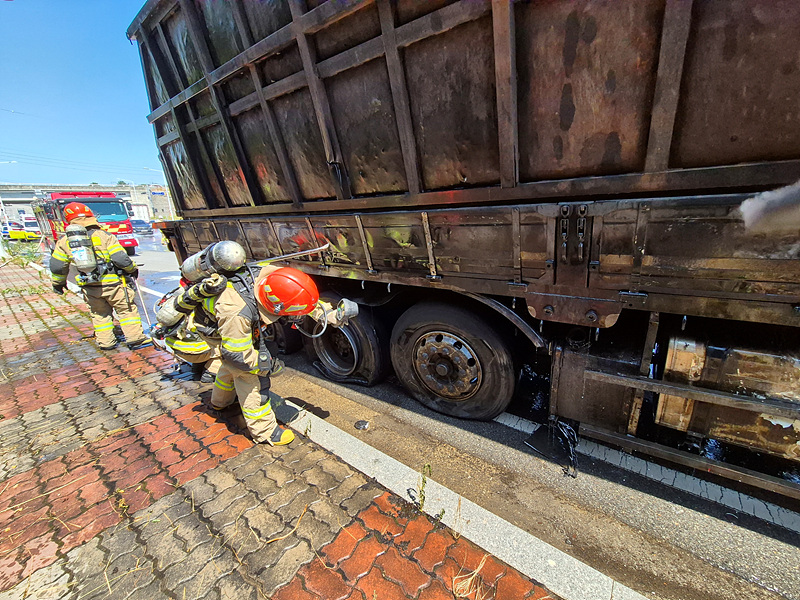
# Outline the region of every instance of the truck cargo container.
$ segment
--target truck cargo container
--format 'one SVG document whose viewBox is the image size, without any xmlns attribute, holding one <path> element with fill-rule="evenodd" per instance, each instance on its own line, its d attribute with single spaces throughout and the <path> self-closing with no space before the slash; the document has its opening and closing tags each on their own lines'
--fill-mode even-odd
<svg viewBox="0 0 800 600">
<path fill-rule="evenodd" d="M 800 245 L 798 235 L 747 234 L 738 207 L 750 195 L 800 180 L 800 4 L 786 0 L 505 1 L 501 0 L 276 0 L 272 2 L 149 0 L 127 30 L 140 52 L 157 144 L 181 219 L 162 226 L 180 260 L 219 239 L 237 240 L 254 260 L 330 243 L 324 252 L 287 263 L 312 275 L 326 294 L 352 297 L 363 305 L 359 319 L 306 345 L 322 369 L 331 378 L 373 384 L 391 367 L 410 393 L 425 405 L 449 415 L 488 420 L 505 409 L 516 393 L 549 423 L 566 423 L 582 436 L 797 499 L 800 495 Z"/>
</svg>

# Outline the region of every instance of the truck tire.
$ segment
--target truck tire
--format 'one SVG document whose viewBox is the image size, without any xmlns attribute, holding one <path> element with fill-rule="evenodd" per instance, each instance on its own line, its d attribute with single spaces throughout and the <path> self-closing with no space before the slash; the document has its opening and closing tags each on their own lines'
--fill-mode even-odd
<svg viewBox="0 0 800 600">
<path fill-rule="evenodd" d="M 302 336 L 298 331 L 293 329 L 286 323 L 281 320 L 266 327 L 267 333 L 267 341 L 276 343 L 279 353 L 288 355 L 296 352 L 303 348 Z"/>
<path fill-rule="evenodd" d="M 467 419 L 489 420 L 501 413 L 511 401 L 515 386 L 515 375 L 511 353 L 500 335 L 477 314 L 467 309 L 435 302 L 423 302 L 410 307 L 396 322 L 391 335 L 391 359 L 397 376 L 411 394 L 424 405 L 440 413 Z"/>
<path fill-rule="evenodd" d="M 384 378 L 390 362 L 387 349 L 382 341 L 386 337 L 379 321 L 374 318 L 371 307 L 359 305 L 359 315 L 351 319 L 346 326 L 339 328 L 329 326 L 323 335 L 314 339 L 303 336 L 303 342 L 308 356 L 327 377 L 335 381 L 371 386 L 376 384 Z M 327 292 L 321 294 L 320 298 L 335 305 L 342 297 L 336 294 Z M 319 325 L 308 317 L 303 327 L 308 331 L 318 331 Z"/>
<path fill-rule="evenodd" d="M 128 256 L 134 256 L 136 251 L 135 252 L 135 247 L 126 247 L 125 250 Z"/>
</svg>

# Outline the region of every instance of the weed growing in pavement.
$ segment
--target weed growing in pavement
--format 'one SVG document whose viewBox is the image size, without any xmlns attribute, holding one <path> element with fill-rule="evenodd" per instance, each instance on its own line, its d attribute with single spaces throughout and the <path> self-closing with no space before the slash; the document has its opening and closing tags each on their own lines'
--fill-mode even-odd
<svg viewBox="0 0 800 600">
<path fill-rule="evenodd" d="M 480 573 L 488 558 L 488 554 L 484 556 L 476 570 L 470 573 L 460 574 L 453 578 L 453 583 L 452 587 L 453 593 L 456 598 L 474 598 L 474 600 L 483 600 L 488 597 L 491 587 L 484 582 Z"/>
<path fill-rule="evenodd" d="M 42 253 L 39 245 L 32 246 L 31 244 L 16 242 L 3 242 L 3 245 L 9 255 L 9 259 L 0 266 L 7 264 L 14 264 L 26 269 L 29 263 L 36 263 L 41 259 Z"/>
</svg>

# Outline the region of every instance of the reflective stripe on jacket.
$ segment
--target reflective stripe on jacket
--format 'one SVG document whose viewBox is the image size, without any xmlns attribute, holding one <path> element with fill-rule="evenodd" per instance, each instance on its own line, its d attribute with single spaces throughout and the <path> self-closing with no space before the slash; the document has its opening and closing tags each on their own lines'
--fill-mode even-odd
<svg viewBox="0 0 800 600">
<path fill-rule="evenodd" d="M 257 311 L 237 292 L 232 283 L 228 282 L 226 289 L 216 297 L 206 298 L 198 309 L 205 313 L 209 320 L 216 323 L 217 334 L 221 340 L 221 348 L 222 359 L 238 369 L 245 371 L 256 372 L 258 368 L 258 349 L 254 346 L 253 333 L 253 325 L 258 319 Z"/>
</svg>

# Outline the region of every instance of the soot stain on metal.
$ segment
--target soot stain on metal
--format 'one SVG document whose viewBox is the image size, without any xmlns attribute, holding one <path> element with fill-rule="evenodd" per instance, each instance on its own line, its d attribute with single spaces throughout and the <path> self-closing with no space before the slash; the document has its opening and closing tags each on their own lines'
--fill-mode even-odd
<svg viewBox="0 0 800 600">
<path fill-rule="evenodd" d="M 576 57 L 580 31 L 580 24 L 577 11 L 573 11 L 568 16 L 565 23 L 565 37 L 563 51 L 563 62 L 565 74 L 568 78 L 571 74 Z"/>
<path fill-rule="evenodd" d="M 605 143 L 605 148 L 601 164 L 604 166 L 612 166 L 621 163 L 621 154 L 622 148 L 620 139 L 617 132 L 610 132 L 606 138 Z"/>
<path fill-rule="evenodd" d="M 574 120 L 575 112 L 575 107 L 572 95 L 572 85 L 568 83 L 562 87 L 562 94 L 559 111 L 560 127 L 563 131 L 568 131 L 571 127 Z"/>
<path fill-rule="evenodd" d="M 553 149 L 554 155 L 557 160 L 561 160 L 563 157 L 563 141 L 562 136 L 558 135 L 553 137 Z"/>
</svg>

